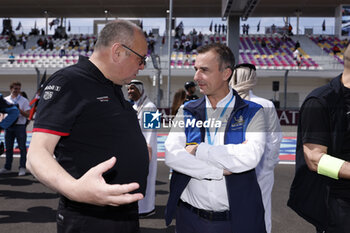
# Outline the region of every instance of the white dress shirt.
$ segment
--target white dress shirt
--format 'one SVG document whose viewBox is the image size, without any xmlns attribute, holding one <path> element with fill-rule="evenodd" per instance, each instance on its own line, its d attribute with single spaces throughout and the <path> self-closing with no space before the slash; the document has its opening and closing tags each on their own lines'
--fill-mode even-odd
<svg viewBox="0 0 350 233">
<path fill-rule="evenodd" d="M 185 150 L 186 142 L 186 136 L 183 128 L 175 127 L 172 128 L 165 143 L 166 156 L 165 161 L 168 166 L 177 171 L 192 177 L 192 178 L 183 192 L 180 199 L 188 203 L 197 208 L 216 211 L 221 211 L 228 210 L 229 206 L 226 186 L 226 182 L 223 175 L 224 168 L 233 173 L 238 173 L 250 170 L 257 166 L 264 151 L 265 143 L 265 122 L 263 113 L 261 109 L 257 112 L 249 124 L 245 136 L 246 140 L 246 144 L 230 144 L 224 145 L 224 131 L 229 117 L 235 104 L 235 98 L 230 102 L 233 93 L 231 89 L 229 94 L 217 103 L 217 108 L 213 109 L 207 97 L 206 98 L 207 119 L 211 118 L 216 120 L 222 120 L 222 123 L 215 136 L 215 127 L 209 129 L 213 145 L 208 144 L 207 130 L 205 137 L 205 141 L 199 145 L 195 157 Z M 183 121 L 183 105 L 173 121 Z M 228 107 L 221 119 L 219 117 L 227 103 L 229 103 Z"/>
<path fill-rule="evenodd" d="M 12 98 L 10 94 L 9 96 L 5 97 L 4 99 L 8 102 L 12 104 L 18 104 L 18 105 L 21 110 L 26 112 L 27 111 L 31 109 L 29 103 L 29 101 L 24 97 L 20 95 L 16 96 L 18 97 Z M 26 124 L 27 118 L 21 114 L 20 113 L 18 119 L 16 123 L 18 125 L 22 125 Z"/>
</svg>

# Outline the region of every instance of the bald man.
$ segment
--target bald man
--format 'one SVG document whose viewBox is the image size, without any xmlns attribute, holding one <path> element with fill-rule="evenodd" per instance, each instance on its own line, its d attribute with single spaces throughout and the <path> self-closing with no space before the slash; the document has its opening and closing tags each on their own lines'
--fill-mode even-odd
<svg viewBox="0 0 350 233">
<path fill-rule="evenodd" d="M 130 104 L 124 99 L 121 87 L 135 78 L 139 70 L 144 69 L 147 50 L 147 42 L 140 28 L 128 21 L 119 20 L 107 23 L 100 33 L 92 55 L 89 59 L 81 56 L 77 64 L 60 70 L 51 76 L 43 90 L 37 109 L 32 138 L 28 153 L 27 167 L 35 177 L 47 186 L 61 194 L 57 215 L 57 233 L 85 232 L 124 233 L 132 233 L 139 232 L 138 206 L 137 201 L 142 199 L 145 193 L 149 162 L 147 145 L 141 131 L 135 111 Z"/>
<path fill-rule="evenodd" d="M 350 232 L 350 130 L 350 48 L 348 47 L 345 52 L 344 57 L 344 72 L 332 80 L 328 84 L 316 89 L 309 94 L 301 107 L 298 128 L 296 159 L 296 173 L 291 188 L 288 205 L 309 222 L 316 226 L 316 232 L 337 233 L 346 233 Z"/>
</svg>

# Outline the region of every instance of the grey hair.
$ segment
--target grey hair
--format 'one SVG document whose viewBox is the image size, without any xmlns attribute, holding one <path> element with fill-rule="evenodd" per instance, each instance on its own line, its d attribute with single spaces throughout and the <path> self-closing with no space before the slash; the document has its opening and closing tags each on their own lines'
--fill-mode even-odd
<svg viewBox="0 0 350 233">
<path fill-rule="evenodd" d="M 102 47 L 107 47 L 116 42 L 122 43 L 123 44 L 130 45 L 133 43 L 135 30 L 140 30 L 138 26 L 137 26 L 133 23 L 129 21 L 123 20 L 117 20 L 107 23 L 101 31 L 94 48 L 98 49 Z"/>
</svg>

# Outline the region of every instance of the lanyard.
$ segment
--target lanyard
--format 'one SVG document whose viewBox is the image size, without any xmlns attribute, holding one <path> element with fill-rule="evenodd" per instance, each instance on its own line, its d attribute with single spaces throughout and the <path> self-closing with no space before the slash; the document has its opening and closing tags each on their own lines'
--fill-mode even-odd
<svg viewBox="0 0 350 233">
<path fill-rule="evenodd" d="M 207 137 L 208 143 L 211 145 L 213 145 L 218 129 L 217 127 L 214 134 L 214 139 L 212 142 L 210 133 L 209 128 L 209 126 L 207 129 L 206 127 Z M 231 99 L 229 101 L 225 106 L 220 115 L 218 120 L 222 118 L 224 115 L 229 105 L 232 101 L 234 97 L 234 95 L 232 95 Z M 206 107 L 206 113 L 205 111 L 206 115 L 205 113 L 206 120 L 208 120 L 207 117 L 207 109 Z"/>
</svg>

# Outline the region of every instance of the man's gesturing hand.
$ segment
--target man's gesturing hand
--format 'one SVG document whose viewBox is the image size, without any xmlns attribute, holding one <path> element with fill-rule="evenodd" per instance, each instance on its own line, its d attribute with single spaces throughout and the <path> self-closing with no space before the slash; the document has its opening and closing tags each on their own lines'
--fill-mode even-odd
<svg viewBox="0 0 350 233">
<path fill-rule="evenodd" d="M 139 188 L 139 183 L 132 183 L 120 185 L 118 184 L 111 185 L 106 183 L 103 177 L 103 173 L 107 171 L 113 167 L 116 161 L 116 157 L 112 157 L 112 158 L 93 167 L 80 178 L 81 179 L 76 180 L 72 194 L 69 198 L 76 201 L 102 206 L 106 205 L 117 206 L 134 202 L 143 199 L 143 195 L 140 193 L 132 194 L 128 193 Z"/>
</svg>

